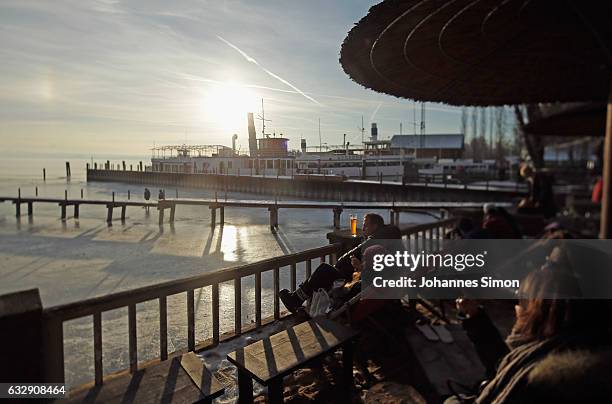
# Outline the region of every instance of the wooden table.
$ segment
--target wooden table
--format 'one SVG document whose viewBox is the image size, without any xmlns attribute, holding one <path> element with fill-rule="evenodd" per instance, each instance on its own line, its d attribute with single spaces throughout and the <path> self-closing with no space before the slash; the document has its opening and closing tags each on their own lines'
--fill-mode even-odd
<svg viewBox="0 0 612 404">
<path fill-rule="evenodd" d="M 133 374 L 111 376 L 104 380 L 104 385 L 70 391 L 67 398 L 60 402 L 87 403 L 192 403 L 196 402 L 211 403 L 213 399 L 223 395 L 224 387 L 205 366 L 203 361 L 194 353 L 190 352 L 179 357 L 167 360 L 151 366 L 144 367 Z"/>
<path fill-rule="evenodd" d="M 253 393 L 252 380 L 254 379 L 268 388 L 269 403 L 279 403 L 283 401 L 283 377 L 321 357 L 333 353 L 338 348 L 342 348 L 344 373 L 343 384 L 349 393 L 353 382 L 352 369 L 353 359 L 352 344 L 357 335 L 356 331 L 339 323 L 325 319 L 309 320 L 228 354 L 227 359 L 238 368 L 239 396 L 239 403 L 253 403 Z"/>
</svg>

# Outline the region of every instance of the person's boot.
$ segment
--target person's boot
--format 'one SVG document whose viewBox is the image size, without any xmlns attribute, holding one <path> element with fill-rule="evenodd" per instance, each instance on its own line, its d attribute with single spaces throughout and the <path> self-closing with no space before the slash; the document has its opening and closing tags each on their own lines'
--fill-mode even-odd
<svg viewBox="0 0 612 404">
<path fill-rule="evenodd" d="M 283 289 L 279 291 L 279 295 L 280 299 L 284 305 L 290 312 L 295 314 L 302 305 L 305 299 L 302 299 L 299 295 L 301 294 L 297 291 L 301 289 L 299 289 L 292 293 L 287 289 Z"/>
</svg>

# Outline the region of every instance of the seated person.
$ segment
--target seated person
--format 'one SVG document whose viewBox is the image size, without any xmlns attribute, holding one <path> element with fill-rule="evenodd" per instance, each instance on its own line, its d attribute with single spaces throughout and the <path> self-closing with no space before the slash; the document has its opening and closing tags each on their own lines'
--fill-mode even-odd
<svg viewBox="0 0 612 404">
<path fill-rule="evenodd" d="M 293 313 L 308 299 L 312 296 L 313 292 L 321 288 L 326 290 L 330 290 L 335 280 L 340 279 L 350 282 L 353 278 L 353 274 L 357 268 L 361 267 L 362 250 L 376 243 L 372 240 L 384 238 L 388 235 L 385 231 L 384 220 L 379 214 L 369 213 L 364 216 L 362 231 L 365 241 L 364 241 L 341 257 L 334 266 L 324 263 L 318 266 L 309 278 L 304 281 L 296 291 L 292 292 L 286 289 L 280 291 L 279 296 L 286 308 Z"/>
<path fill-rule="evenodd" d="M 514 239 L 521 238 L 521 233 L 513 217 L 502 207 L 495 206 L 494 204 L 486 203 L 483 208 L 485 216 L 481 227 L 486 231 L 491 238 L 500 239 Z"/>
<path fill-rule="evenodd" d="M 471 219 L 466 217 L 461 217 L 453 228 L 445 234 L 445 239 L 463 239 L 467 238 L 470 233 L 474 231 L 474 225 Z"/>
<path fill-rule="evenodd" d="M 607 402 L 612 394 L 612 386 L 610 382 L 612 349 L 610 323 L 607 317 L 610 306 L 610 300 L 571 299 L 566 296 L 576 296 L 577 286 L 576 279 L 565 266 L 552 260 L 538 270 L 531 272 L 521 284 L 519 295 L 523 297 L 515 308 L 516 320 L 510 336 L 504 341 L 482 307 L 472 300 L 457 299 L 457 308 L 464 316 L 463 325 L 473 343 L 491 379 L 476 396 L 459 398 L 455 395 L 446 400 L 445 404 L 472 402 L 478 403 Z"/>
</svg>

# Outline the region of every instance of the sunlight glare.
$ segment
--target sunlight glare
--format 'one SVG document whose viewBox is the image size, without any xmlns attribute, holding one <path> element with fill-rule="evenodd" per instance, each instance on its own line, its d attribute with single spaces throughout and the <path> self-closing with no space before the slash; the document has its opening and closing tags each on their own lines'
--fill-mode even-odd
<svg viewBox="0 0 612 404">
<path fill-rule="evenodd" d="M 247 125 L 247 112 L 257 113 L 259 109 L 260 99 L 251 90 L 233 82 L 217 85 L 211 85 L 205 89 L 201 113 L 204 121 L 213 124 L 228 134 L 235 133 L 245 133 Z"/>
</svg>

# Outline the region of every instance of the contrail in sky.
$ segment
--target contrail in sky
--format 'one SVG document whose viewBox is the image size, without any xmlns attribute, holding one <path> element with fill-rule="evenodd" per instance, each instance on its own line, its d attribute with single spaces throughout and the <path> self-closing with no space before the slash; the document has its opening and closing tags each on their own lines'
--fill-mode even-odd
<svg viewBox="0 0 612 404">
<path fill-rule="evenodd" d="M 377 106 L 373 112 L 370 118 L 370 122 L 372 122 L 374 119 L 377 113 L 378 112 L 382 105 L 382 101 L 380 102 L 379 102 Z"/>
<path fill-rule="evenodd" d="M 249 62 L 254 64 L 260 68 L 269 75 L 290 87 L 309 100 L 315 103 L 320 106 L 322 106 L 322 104 L 299 89 L 290 83 L 286 80 L 277 75 L 260 65 L 255 59 L 251 57 L 239 48 L 223 38 L 219 36 L 217 38 L 238 52 Z"/>
</svg>

